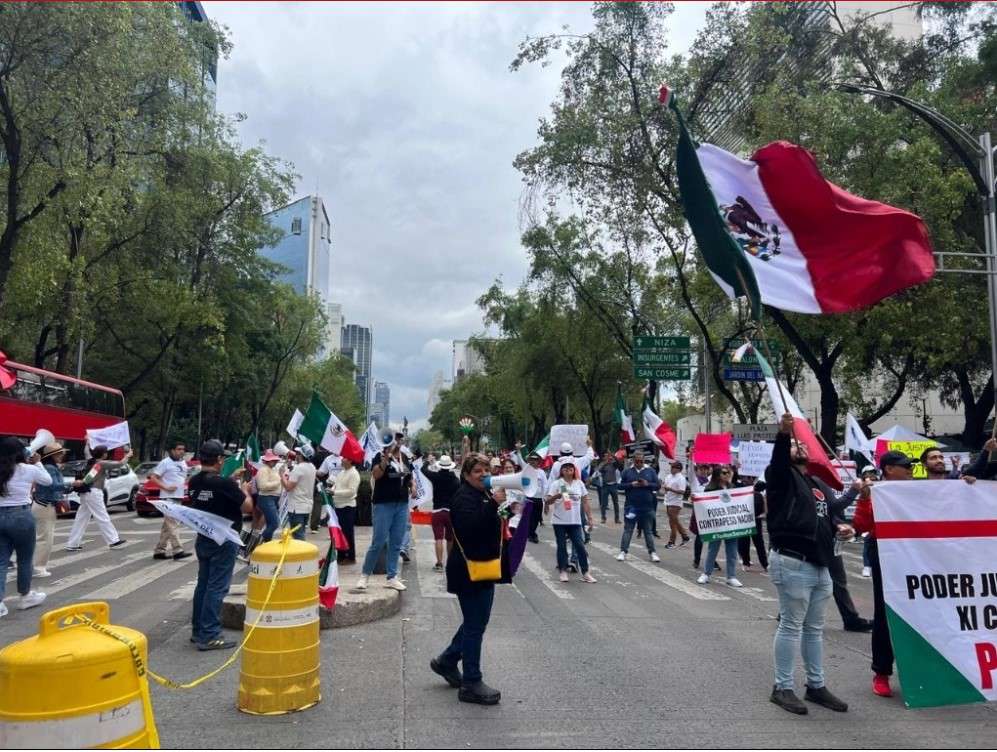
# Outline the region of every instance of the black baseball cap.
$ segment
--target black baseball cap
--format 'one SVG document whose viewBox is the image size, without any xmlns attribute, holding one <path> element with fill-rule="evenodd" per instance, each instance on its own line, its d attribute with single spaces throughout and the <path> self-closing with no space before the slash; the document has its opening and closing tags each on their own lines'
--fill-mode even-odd
<svg viewBox="0 0 997 752">
<path fill-rule="evenodd" d="M 913 460 L 902 452 L 896 451 L 888 451 L 881 456 L 879 463 L 881 469 L 887 466 L 898 466 L 908 468 L 913 467 Z"/>
<path fill-rule="evenodd" d="M 224 455 L 225 451 L 223 446 L 220 441 L 212 439 L 206 441 L 200 446 L 198 454 L 200 461 L 212 464 L 218 458 Z"/>
</svg>

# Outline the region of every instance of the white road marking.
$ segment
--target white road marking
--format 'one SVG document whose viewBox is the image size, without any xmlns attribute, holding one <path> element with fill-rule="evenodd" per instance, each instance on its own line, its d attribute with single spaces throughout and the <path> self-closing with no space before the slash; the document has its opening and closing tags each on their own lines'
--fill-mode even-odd
<svg viewBox="0 0 997 752">
<path fill-rule="evenodd" d="M 731 599 L 727 596 L 721 595 L 671 572 L 657 565 L 627 558 L 623 563 L 660 582 L 674 589 L 699 600 L 725 601 Z M 593 540 L 590 545 L 600 551 L 615 558 L 618 553 L 617 548 Z"/>
<path fill-rule="evenodd" d="M 129 564 L 144 559 L 151 559 L 151 554 L 143 551 L 126 556 L 111 564 L 85 570 L 37 588 L 49 596 L 75 586 L 81 583 L 120 569 Z M 18 597 L 16 594 L 5 598 L 4 603 Z"/>
<path fill-rule="evenodd" d="M 132 536 L 160 536 L 160 530 L 129 530 L 118 528 L 119 537 L 125 538 Z M 54 535 L 55 538 L 68 538 L 69 533 L 56 532 Z M 180 535 L 182 541 L 185 537 Z M 189 541 L 192 538 L 188 538 Z"/>
<path fill-rule="evenodd" d="M 777 598 L 765 594 L 765 591 L 761 588 L 744 586 L 743 588 L 734 588 L 735 591 L 740 592 L 747 596 L 751 597 L 757 600 L 765 602 L 778 602 Z"/>
<path fill-rule="evenodd" d="M 530 573 L 534 575 L 552 592 L 560 599 L 569 600 L 574 600 L 574 595 L 566 590 L 559 582 L 555 583 L 550 570 L 545 567 L 528 552 L 524 554 L 521 566 L 524 566 Z"/>
<path fill-rule="evenodd" d="M 83 596 L 83 600 L 114 600 L 125 596 L 195 561 L 196 557 L 189 557 L 179 561 L 169 560 L 151 560 L 150 564 L 137 571 L 125 576 Z M 146 555 L 151 559 L 151 555 Z"/>
<path fill-rule="evenodd" d="M 101 542 L 99 547 L 89 551 L 73 553 L 68 555 L 51 559 L 48 566 L 50 570 L 56 567 L 75 563 L 93 558 L 112 552 Z M 7 583 L 16 579 L 16 567 L 12 567 L 6 578 Z M 122 549 L 133 545 L 138 541 L 126 541 L 117 548 Z M 33 584 L 37 585 L 45 581 L 41 578 L 33 578 Z M 92 541 L 84 541 L 85 544 Z"/>
<path fill-rule="evenodd" d="M 174 600 L 191 601 L 196 587 L 196 581 L 189 581 L 188 583 L 172 591 L 169 595 L 169 600 Z"/>
</svg>

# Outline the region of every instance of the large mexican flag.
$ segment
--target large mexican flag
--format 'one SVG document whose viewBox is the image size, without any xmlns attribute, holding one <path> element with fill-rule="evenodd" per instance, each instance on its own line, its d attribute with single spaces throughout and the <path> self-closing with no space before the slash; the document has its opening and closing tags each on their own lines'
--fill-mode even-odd
<svg viewBox="0 0 997 752">
<path fill-rule="evenodd" d="M 925 707 L 997 700 L 997 486 L 997 481 L 979 481 L 971 485 L 961 481 L 895 481 L 875 484 L 872 495 L 888 622 L 905 704 L 909 707 Z"/>
<path fill-rule="evenodd" d="M 679 125 L 676 170 L 684 211 L 700 252 L 716 281 L 730 297 L 747 296 L 757 319 L 761 302 L 783 310 L 814 314 L 847 312 L 865 308 L 906 288 L 930 280 L 936 270 L 926 227 L 918 216 L 901 209 L 853 195 L 825 179 L 812 156 L 805 148 L 780 140 L 760 148 L 747 160 L 709 144 L 695 144 L 667 87 L 662 87 L 661 101 L 675 112 Z"/>
</svg>

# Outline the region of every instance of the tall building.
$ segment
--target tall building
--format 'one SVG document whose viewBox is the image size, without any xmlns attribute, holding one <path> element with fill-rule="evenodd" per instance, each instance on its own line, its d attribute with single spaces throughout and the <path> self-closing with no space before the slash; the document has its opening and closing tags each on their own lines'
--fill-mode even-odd
<svg viewBox="0 0 997 752">
<path fill-rule="evenodd" d="M 202 82 L 211 104 L 213 110 L 215 106 L 217 89 L 217 74 L 218 52 L 217 46 L 211 41 L 205 40 L 202 50 L 201 70 Z M 190 0 L 177 3 L 184 16 L 192 23 L 207 23 L 208 17 L 201 2 L 194 0 Z"/>
<path fill-rule="evenodd" d="M 331 352 L 341 352 L 342 348 L 342 330 L 345 322 L 342 310 L 342 305 L 338 303 L 328 303 L 326 306 L 326 314 L 328 322 L 329 332 L 329 336 L 328 347 Z"/>
<path fill-rule="evenodd" d="M 332 274 L 331 221 L 320 196 L 306 196 L 267 214 L 265 219 L 284 234 L 274 245 L 261 249 L 261 255 L 285 268 L 281 278 L 288 283 L 299 293 L 317 296 L 327 314 L 331 303 Z M 330 325 L 327 329 L 321 353 L 325 355 L 339 350 L 341 346 L 340 328 L 335 329 Z"/>
<path fill-rule="evenodd" d="M 342 330 L 341 347 L 343 351 L 349 350 L 356 366 L 356 383 L 362 404 L 367 408 L 371 401 L 371 373 L 372 351 L 372 328 L 353 324 L 346 324 Z"/>
<path fill-rule="evenodd" d="M 370 420 L 375 420 L 381 428 L 387 426 L 390 420 L 390 387 L 386 382 L 376 381 L 373 386 L 373 390 L 374 396 L 369 408 Z"/>
<path fill-rule="evenodd" d="M 484 373 L 485 367 L 485 359 L 479 349 L 475 347 L 472 341 L 466 340 L 453 340 L 452 345 L 452 381 L 455 385 L 463 377 L 475 374 Z"/>
<path fill-rule="evenodd" d="M 445 380 L 443 371 L 437 371 L 434 375 L 429 390 L 427 404 L 427 414 L 431 416 L 433 411 L 440 400 L 442 392 L 452 383 Z"/>
</svg>

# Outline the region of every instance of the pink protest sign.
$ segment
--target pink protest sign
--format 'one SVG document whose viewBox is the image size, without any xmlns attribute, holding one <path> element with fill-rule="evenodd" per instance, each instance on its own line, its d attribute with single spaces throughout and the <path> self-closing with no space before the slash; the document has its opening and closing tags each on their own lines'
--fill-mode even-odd
<svg viewBox="0 0 997 752">
<path fill-rule="evenodd" d="M 729 464 L 731 460 L 730 449 L 732 434 L 728 433 L 711 434 L 699 433 L 695 438 L 693 450 L 694 462 L 710 464 Z"/>
</svg>

